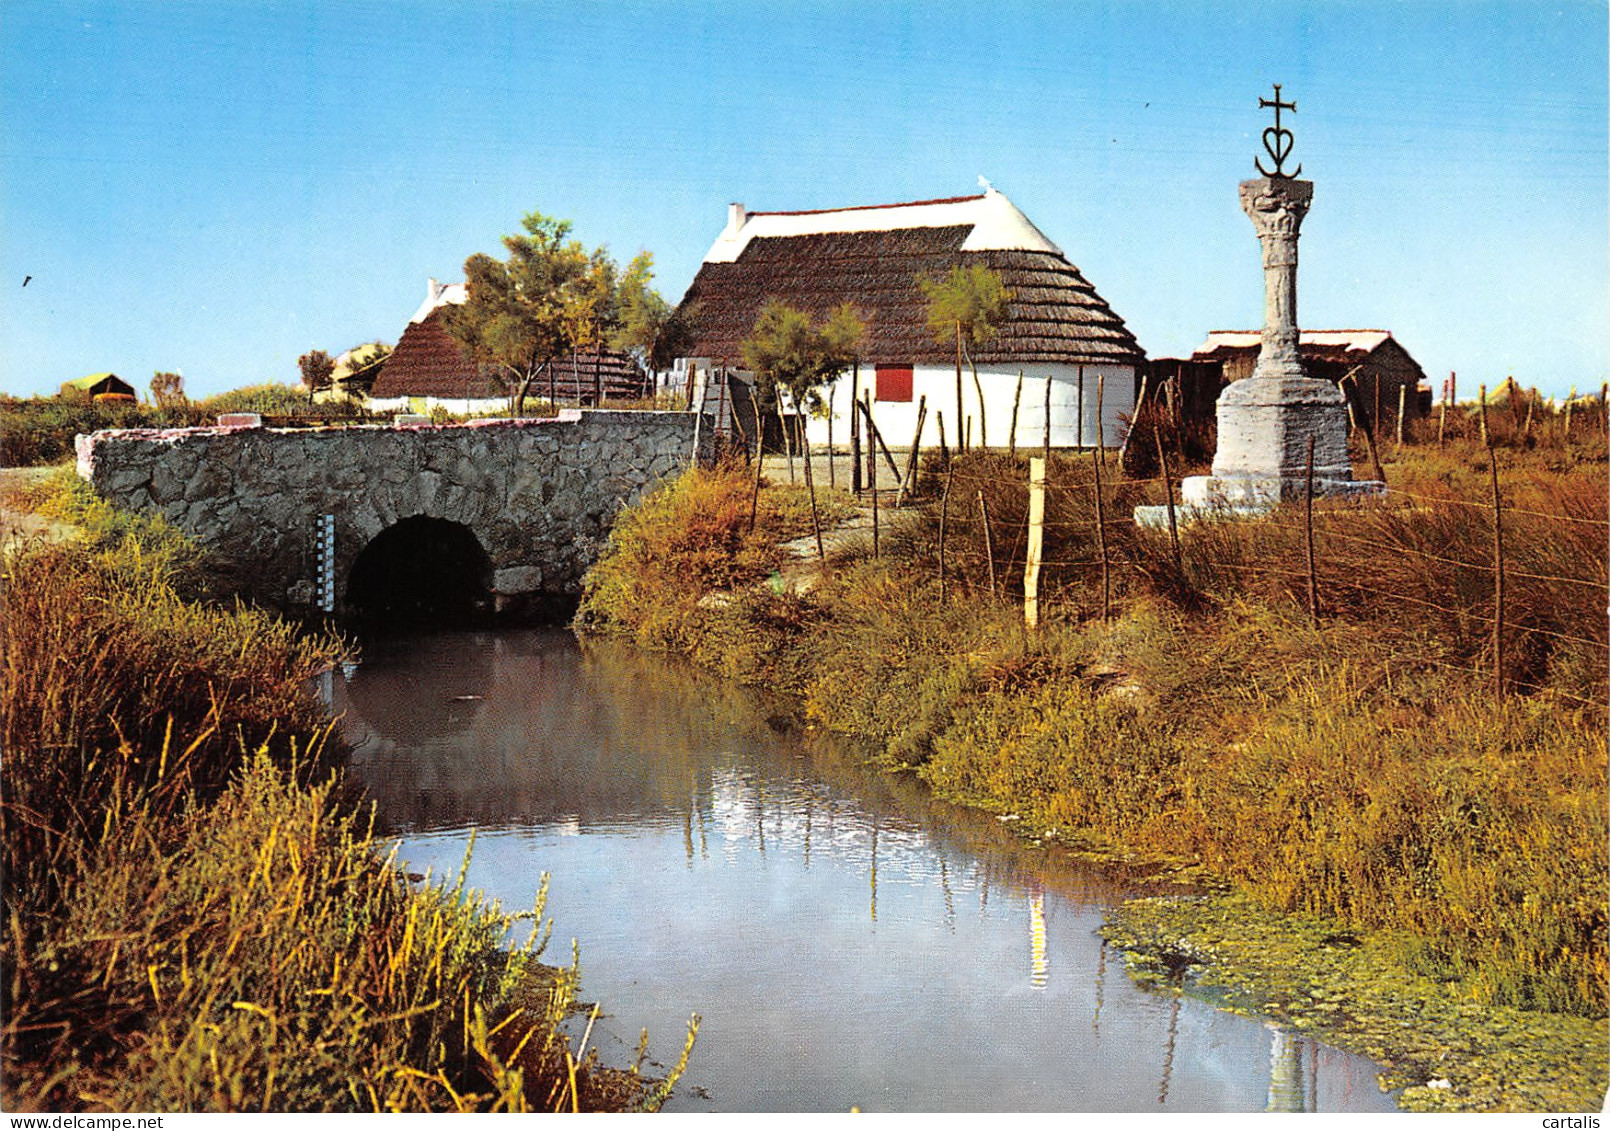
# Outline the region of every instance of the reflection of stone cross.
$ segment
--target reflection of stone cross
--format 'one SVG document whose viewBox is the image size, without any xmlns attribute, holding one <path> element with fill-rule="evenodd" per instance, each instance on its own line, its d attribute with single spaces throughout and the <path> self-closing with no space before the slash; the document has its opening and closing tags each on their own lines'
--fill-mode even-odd
<svg viewBox="0 0 1610 1131">
<path fill-rule="evenodd" d="M 1297 111 L 1296 102 L 1283 102 L 1280 95 L 1281 84 L 1273 84 L 1275 97 L 1273 101 L 1260 97 L 1259 108 L 1273 108 L 1275 112 L 1274 126 L 1263 130 L 1263 145 L 1275 164 L 1274 171 L 1266 170 L 1261 163 L 1261 159 L 1255 157 L 1255 165 L 1260 173 L 1269 178 L 1287 178 L 1301 175 L 1301 164 L 1291 175 L 1282 171 L 1283 162 L 1290 154 L 1294 144 L 1294 136 L 1290 130 L 1282 128 L 1280 115 L 1283 109 Z"/>
</svg>

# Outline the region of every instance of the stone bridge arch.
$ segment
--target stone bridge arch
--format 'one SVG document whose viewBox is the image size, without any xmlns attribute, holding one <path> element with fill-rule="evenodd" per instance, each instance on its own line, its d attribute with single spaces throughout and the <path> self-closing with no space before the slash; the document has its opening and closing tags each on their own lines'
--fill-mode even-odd
<svg viewBox="0 0 1610 1131">
<path fill-rule="evenodd" d="M 456 425 L 402 424 L 320 429 L 268 429 L 256 424 L 173 430 L 116 430 L 78 437 L 79 471 L 107 499 L 131 510 L 161 513 L 213 551 L 226 584 L 246 596 L 294 612 L 347 612 L 352 571 L 367 547 L 399 525 L 414 518 L 453 524 L 470 533 L 486 555 L 489 592 L 505 599 L 577 596 L 586 571 L 601 551 L 616 513 L 654 485 L 692 462 L 699 432 L 692 413 L 569 411 L 551 419 L 482 421 Z"/>
</svg>

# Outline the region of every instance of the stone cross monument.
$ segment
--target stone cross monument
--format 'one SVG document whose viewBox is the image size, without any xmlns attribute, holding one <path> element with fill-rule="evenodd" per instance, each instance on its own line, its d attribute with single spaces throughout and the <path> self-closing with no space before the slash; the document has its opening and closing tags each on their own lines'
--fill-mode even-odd
<svg viewBox="0 0 1610 1131">
<path fill-rule="evenodd" d="M 1306 492 L 1307 443 L 1313 439 L 1315 494 L 1371 493 L 1380 485 L 1353 482 L 1347 446 L 1348 420 L 1344 395 L 1334 383 L 1306 376 L 1300 355 L 1296 284 L 1299 230 L 1313 198 L 1313 184 L 1283 170 L 1294 136 L 1281 125 L 1281 110 L 1296 110 L 1296 103 L 1283 101 L 1277 84 L 1274 100 L 1260 99 L 1260 107 L 1275 109 L 1275 124 L 1263 132 L 1264 147 L 1275 165 L 1271 172 L 1254 160 L 1261 177 L 1240 183 L 1240 204 L 1254 224 L 1262 249 L 1265 309 L 1260 352 L 1252 375 L 1225 388 L 1217 403 L 1217 448 L 1211 475 L 1184 479 L 1181 492 L 1188 512 L 1261 513 L 1284 499 L 1301 498 Z"/>
</svg>

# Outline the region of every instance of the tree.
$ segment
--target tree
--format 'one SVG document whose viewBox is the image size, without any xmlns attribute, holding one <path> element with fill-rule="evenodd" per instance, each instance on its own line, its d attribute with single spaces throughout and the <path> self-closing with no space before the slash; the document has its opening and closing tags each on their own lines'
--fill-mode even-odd
<svg viewBox="0 0 1610 1131">
<path fill-rule="evenodd" d="M 589 253 L 580 241 L 570 238 L 571 223 L 531 212 L 521 220 L 526 234 L 503 237 L 508 259 L 501 261 L 480 252 L 465 260 L 467 295 L 465 303 L 445 308 L 446 327 L 472 357 L 498 375 L 509 392 L 511 414 L 519 416 L 532 384 L 545 373 L 549 376 L 551 400 L 556 361 L 601 341 L 614 322 L 615 265 L 602 247 Z"/>
<path fill-rule="evenodd" d="M 617 323 L 609 337 L 609 347 L 633 357 L 651 387 L 658 374 L 669 368 L 690 341 L 694 309 L 675 308 L 653 289 L 653 255 L 643 250 L 630 263 L 620 280 L 617 297 Z"/>
<path fill-rule="evenodd" d="M 969 267 L 954 266 L 942 280 L 920 274 L 917 281 L 928 301 L 927 323 L 936 341 L 943 342 L 954 336 L 956 347 L 957 430 L 960 448 L 965 442 L 962 376 L 962 362 L 965 354 L 978 393 L 981 447 L 986 445 L 984 396 L 972 350 L 987 342 L 1010 316 L 1010 304 L 1014 296 L 1003 284 L 998 273 L 981 265 Z"/>
<path fill-rule="evenodd" d="M 819 411 L 824 405 L 822 389 L 837 378 L 857 357 L 866 332 L 866 322 L 849 302 L 838 306 L 819 328 L 808 314 L 771 297 L 763 306 L 751 335 L 742 345 L 745 362 L 756 375 L 759 394 L 764 405 L 778 404 L 778 389 L 786 390 L 796 413 Z"/>
<path fill-rule="evenodd" d="M 777 299 L 768 298 L 762 308 L 750 337 L 742 344 L 743 359 L 756 376 L 758 403 L 781 410 L 779 390 L 787 390 L 804 439 L 804 413 L 821 411 L 826 405 L 821 391 L 856 360 L 866 333 L 866 322 L 848 301 L 836 308 L 820 328 L 807 313 L 791 307 Z M 808 444 L 804 448 L 806 476 L 820 553 L 821 546 Z M 757 450 L 757 490 L 759 481 L 759 454 Z"/>
<path fill-rule="evenodd" d="M 153 401 L 159 408 L 182 407 L 188 403 L 183 387 L 183 376 L 177 372 L 155 371 L 149 386 L 149 390 Z"/>
<path fill-rule="evenodd" d="M 332 376 L 335 369 L 335 362 L 325 350 L 315 349 L 298 357 L 298 363 L 301 374 L 302 384 L 308 389 L 310 398 L 316 393 L 328 388 L 332 382 Z"/>
</svg>

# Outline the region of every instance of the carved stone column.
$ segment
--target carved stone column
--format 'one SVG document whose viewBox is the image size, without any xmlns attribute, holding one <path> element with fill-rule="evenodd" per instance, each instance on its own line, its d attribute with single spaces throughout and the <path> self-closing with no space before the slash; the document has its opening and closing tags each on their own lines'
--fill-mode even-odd
<svg viewBox="0 0 1610 1131">
<path fill-rule="evenodd" d="M 1350 481 L 1345 398 L 1333 383 L 1306 376 L 1300 355 L 1297 310 L 1298 238 L 1313 195 L 1313 183 L 1288 177 L 1263 177 L 1240 184 L 1240 202 L 1254 225 L 1261 245 L 1265 298 L 1265 314 L 1260 353 L 1252 375 L 1227 387 L 1218 401 L 1218 441 L 1212 479 L 1190 489 L 1239 505 L 1265 498 L 1290 498 L 1302 488 L 1309 438 L 1313 437 L 1315 470 L 1322 492 L 1334 489 L 1328 481 Z"/>
<path fill-rule="evenodd" d="M 1261 178 L 1240 183 L 1240 204 L 1254 224 L 1261 244 L 1265 287 L 1265 310 L 1261 349 L 1253 377 L 1302 377 L 1304 373 L 1299 353 L 1296 280 L 1299 230 L 1313 197 L 1313 182 L 1285 178 Z"/>
</svg>

